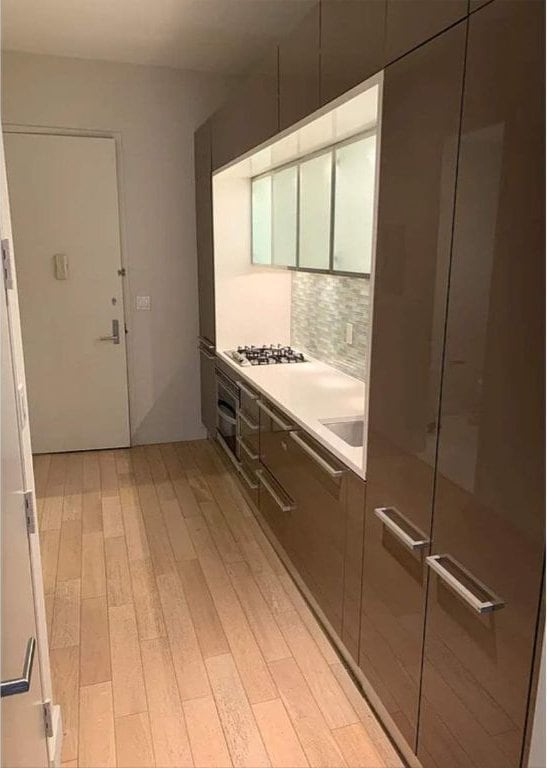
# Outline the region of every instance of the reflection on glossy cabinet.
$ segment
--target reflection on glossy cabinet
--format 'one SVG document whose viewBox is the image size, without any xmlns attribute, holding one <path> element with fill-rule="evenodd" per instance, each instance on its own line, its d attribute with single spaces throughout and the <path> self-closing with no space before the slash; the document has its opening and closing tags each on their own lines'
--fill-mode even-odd
<svg viewBox="0 0 547 768">
<path fill-rule="evenodd" d="M 385 63 L 388 64 L 465 17 L 468 11 L 468 0 L 387 0 L 386 28 L 385 39 Z"/>
<path fill-rule="evenodd" d="M 538 0 L 495 0 L 470 16 L 446 341 L 432 551 L 447 555 L 468 572 L 455 583 L 441 574 L 430 573 L 418 754 L 425 767 L 514 768 L 520 765 L 543 568 L 545 532 L 544 421 L 545 284 L 544 225 L 544 4 Z M 500 610 L 480 614 L 469 602 L 496 600 L 498 595 L 504 603 Z M 469 592 L 461 594 L 461 581 Z"/>
<path fill-rule="evenodd" d="M 382 69 L 384 64 L 383 60 L 386 5 L 386 0 L 321 0 L 321 53 L 320 98 L 321 104 L 326 104 Z"/>
<path fill-rule="evenodd" d="M 212 165 L 215 170 L 270 138 L 279 131 L 278 96 L 278 46 L 271 48 L 265 58 L 257 64 L 251 75 L 228 102 L 212 118 Z"/>
<path fill-rule="evenodd" d="M 216 336 L 215 329 L 215 305 L 214 260 L 211 173 L 211 128 L 210 123 L 206 122 L 196 131 L 194 139 L 195 187 L 196 221 L 196 237 L 198 268 L 199 328 L 199 333 L 202 338 L 214 345 Z"/>
<path fill-rule="evenodd" d="M 427 541 L 430 537 L 443 342 L 452 224 L 456 180 L 457 136 L 459 127 L 465 51 L 466 21 L 391 65 L 385 72 L 379 189 L 377 250 L 371 357 L 366 509 L 360 666 L 411 748 L 415 749 L 425 604 Z M 374 510 L 388 507 L 389 511 L 379 515 Z M 410 550 L 409 541 L 423 542 Z"/>
<path fill-rule="evenodd" d="M 294 31 L 281 41 L 279 47 L 279 94 L 280 126 L 281 130 L 295 123 L 315 111 L 319 106 L 319 55 L 320 9 L 318 1 Z"/>
</svg>

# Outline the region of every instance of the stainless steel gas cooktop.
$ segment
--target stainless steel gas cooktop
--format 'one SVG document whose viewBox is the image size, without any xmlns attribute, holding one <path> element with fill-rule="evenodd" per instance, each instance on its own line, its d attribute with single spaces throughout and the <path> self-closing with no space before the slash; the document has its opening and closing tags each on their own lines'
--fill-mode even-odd
<svg viewBox="0 0 547 768">
<path fill-rule="evenodd" d="M 240 346 L 235 350 L 228 351 L 226 354 L 239 364 L 243 366 L 256 365 L 292 364 L 306 362 L 304 355 L 300 352 L 295 350 L 289 346 L 276 345 L 262 346 L 258 347 L 252 346 Z"/>
</svg>

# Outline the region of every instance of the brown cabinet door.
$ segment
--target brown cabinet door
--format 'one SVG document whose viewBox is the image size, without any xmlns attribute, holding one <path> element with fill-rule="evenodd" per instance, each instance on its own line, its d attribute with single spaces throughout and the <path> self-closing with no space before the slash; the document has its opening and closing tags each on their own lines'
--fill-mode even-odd
<svg viewBox="0 0 547 768">
<path fill-rule="evenodd" d="M 251 75 L 234 95 L 212 118 L 212 165 L 215 170 L 270 138 L 279 131 L 278 76 L 278 46 L 271 48 L 266 57 L 258 63 Z"/>
<path fill-rule="evenodd" d="M 424 621 L 427 547 L 419 544 L 409 550 L 409 541 L 422 542 L 430 537 L 444 327 L 456 174 L 457 147 L 464 65 L 466 26 L 464 22 L 386 68 L 383 99 L 376 268 L 371 357 L 364 568 L 360 665 L 411 748 L 415 748 Z"/>
<path fill-rule="evenodd" d="M 211 176 L 211 127 L 208 121 L 196 131 L 194 140 L 195 186 L 197 254 L 198 264 L 199 335 L 214 346 L 216 337 L 215 326 L 214 254 L 213 239 L 212 193 Z"/>
<path fill-rule="evenodd" d="M 382 69 L 384 65 L 384 43 L 386 8 L 386 0 L 321 0 L 321 33 L 320 100 L 322 105 L 329 102 Z"/>
<path fill-rule="evenodd" d="M 545 285 L 544 72 L 544 3 L 534 0 L 497 0 L 470 15 L 443 378 L 432 553 L 443 556 L 441 574 L 430 569 L 418 754 L 425 767 L 517 768 L 520 764 L 543 567 L 545 533 L 544 418 Z M 479 604 L 496 603 L 500 597 L 504 604 L 498 611 L 479 613 Z"/>
<path fill-rule="evenodd" d="M 319 45 L 320 23 L 320 7 L 318 2 L 292 33 L 282 40 L 279 46 L 279 100 L 280 130 L 290 126 L 315 111 L 319 106 Z"/>
<path fill-rule="evenodd" d="M 468 0 L 387 0 L 385 59 L 386 64 L 393 61 L 424 42 L 465 17 L 468 11 Z"/>
<path fill-rule="evenodd" d="M 216 432 L 216 409 L 217 401 L 215 371 L 215 356 L 210 353 L 202 344 L 200 347 L 200 376 L 201 398 L 201 414 L 202 422 L 206 428 L 210 436 L 215 436 Z"/>
</svg>

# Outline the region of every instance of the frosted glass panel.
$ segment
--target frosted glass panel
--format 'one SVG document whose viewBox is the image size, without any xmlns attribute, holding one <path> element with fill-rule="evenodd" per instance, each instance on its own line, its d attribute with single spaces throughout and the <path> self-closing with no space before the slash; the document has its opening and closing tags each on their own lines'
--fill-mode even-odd
<svg viewBox="0 0 547 768">
<path fill-rule="evenodd" d="M 299 225 L 299 267 L 326 269 L 330 267 L 331 174 L 332 156 L 330 152 L 302 163 L 300 167 L 300 202 Z"/>
<path fill-rule="evenodd" d="M 271 264 L 272 219 L 271 210 L 272 201 L 271 198 L 271 176 L 266 176 L 252 181 L 252 262 L 258 264 Z"/>
<path fill-rule="evenodd" d="M 274 174 L 272 191 L 273 197 L 273 263 L 277 265 L 296 266 L 297 220 L 297 167 L 290 167 Z"/>
<path fill-rule="evenodd" d="M 333 258 L 334 270 L 363 273 L 371 273 L 371 263 L 373 227 L 376 151 L 376 138 L 374 135 L 338 148 L 335 155 L 336 170 L 335 185 L 334 237 Z"/>
</svg>

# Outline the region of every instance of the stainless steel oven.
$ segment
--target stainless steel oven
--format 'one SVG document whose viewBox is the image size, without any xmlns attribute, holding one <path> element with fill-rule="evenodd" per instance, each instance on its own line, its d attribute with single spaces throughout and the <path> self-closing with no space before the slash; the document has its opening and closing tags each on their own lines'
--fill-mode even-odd
<svg viewBox="0 0 547 768">
<path fill-rule="evenodd" d="M 239 409 L 239 391 L 236 384 L 218 368 L 215 368 L 217 399 L 217 413 L 216 420 L 217 428 L 216 432 L 217 440 L 235 467 L 239 470 L 239 455 L 238 432 L 237 428 Z"/>
</svg>

